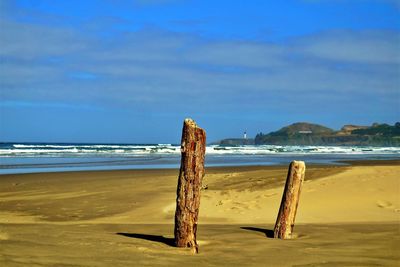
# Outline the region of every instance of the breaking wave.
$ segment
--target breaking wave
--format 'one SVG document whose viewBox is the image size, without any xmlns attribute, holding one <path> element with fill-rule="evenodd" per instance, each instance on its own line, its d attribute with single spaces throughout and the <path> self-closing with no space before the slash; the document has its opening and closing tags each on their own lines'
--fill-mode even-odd
<svg viewBox="0 0 400 267">
<path fill-rule="evenodd" d="M 0 146 L 0 157 L 97 157 L 130 157 L 153 156 L 180 155 L 180 146 L 171 144 L 39 144 L 34 144 L 2 143 Z M 279 146 L 275 145 L 245 146 L 229 146 L 211 145 L 206 147 L 206 155 L 262 155 L 291 154 L 295 155 L 302 154 L 316 155 L 320 154 L 324 155 L 331 154 L 365 155 L 372 154 L 377 155 L 381 154 L 390 155 L 400 155 L 400 147 L 394 147 L 346 146 Z"/>
</svg>

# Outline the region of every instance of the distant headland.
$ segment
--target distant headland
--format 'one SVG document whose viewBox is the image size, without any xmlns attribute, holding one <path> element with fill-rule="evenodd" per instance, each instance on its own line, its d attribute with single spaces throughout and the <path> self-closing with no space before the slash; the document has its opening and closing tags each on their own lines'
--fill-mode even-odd
<svg viewBox="0 0 400 267">
<path fill-rule="evenodd" d="M 224 139 L 215 143 L 222 145 L 313 145 L 358 146 L 400 146 L 400 122 L 395 123 L 394 125 L 374 123 L 372 126 L 344 125 L 341 129 L 337 131 L 321 125 L 304 122 L 298 122 L 282 128 L 280 130 L 271 132 L 267 134 L 259 133 L 254 138 L 230 138 Z"/>
</svg>

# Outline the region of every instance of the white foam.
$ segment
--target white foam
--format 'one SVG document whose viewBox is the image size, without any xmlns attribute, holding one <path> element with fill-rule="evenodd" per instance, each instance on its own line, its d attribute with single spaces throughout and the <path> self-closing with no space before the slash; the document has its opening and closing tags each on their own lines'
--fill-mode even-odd
<svg viewBox="0 0 400 267">
<path fill-rule="evenodd" d="M 87 156 L 94 155 L 110 156 L 117 155 L 132 156 L 155 155 L 180 155 L 180 146 L 168 144 L 150 145 L 110 145 L 96 144 L 92 145 L 58 144 L 15 144 L 10 148 L 0 148 L 0 157 L 17 156 L 79 156 L 83 155 Z M 400 147 L 376 147 L 336 146 L 277 146 L 273 145 L 247 146 L 224 146 L 212 145 L 206 147 L 206 154 L 211 155 L 274 155 L 278 154 L 287 155 L 324 155 L 329 154 L 336 155 L 346 154 L 351 155 L 376 154 L 388 155 L 386 154 L 400 155 Z"/>
</svg>

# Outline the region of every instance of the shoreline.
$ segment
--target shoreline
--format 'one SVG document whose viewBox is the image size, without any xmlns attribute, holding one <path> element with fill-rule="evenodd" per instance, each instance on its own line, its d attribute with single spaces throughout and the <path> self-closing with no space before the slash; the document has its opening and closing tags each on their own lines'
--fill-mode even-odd
<svg viewBox="0 0 400 267">
<path fill-rule="evenodd" d="M 49 199 L 55 198 L 58 207 L 62 208 L 63 204 L 59 199 L 73 199 L 73 205 L 79 207 L 79 200 L 92 199 L 98 201 L 96 195 L 111 199 L 107 203 L 107 207 L 122 195 L 128 195 L 127 199 L 122 201 L 124 208 L 113 210 L 112 215 L 129 212 L 130 208 L 126 200 L 143 204 L 143 197 L 148 193 L 158 197 L 161 203 L 166 203 L 163 211 L 165 218 L 157 218 L 153 222 L 150 218 L 141 220 L 147 223 L 167 223 L 166 218 L 172 218 L 172 214 L 175 207 L 176 182 L 180 169 L 147 169 L 139 170 L 126 170 L 87 171 L 43 173 L 9 174 L 0 176 L 0 207 L 3 211 L 18 212 L 27 212 L 35 216 L 43 216 L 43 210 L 32 209 L 30 204 L 25 208 L 5 207 L 7 201 L 12 200 L 36 199 L 41 200 L 47 195 Z M 213 210 L 206 219 L 207 223 L 219 222 L 225 212 L 232 213 L 232 223 L 243 221 L 242 214 L 251 214 L 257 221 L 266 216 L 258 216 L 257 211 L 264 209 L 269 213 L 273 213 L 271 208 L 260 206 L 261 200 L 273 201 L 275 206 L 279 204 L 281 194 L 286 180 L 288 164 L 274 166 L 256 166 L 210 167 L 206 168 L 206 174 L 203 180 L 203 187 L 208 189 L 202 191 L 202 205 L 203 209 Z M 384 179 L 389 179 L 393 188 L 389 187 L 385 190 L 395 190 L 400 188 L 400 182 L 396 178 L 396 172 L 400 171 L 400 161 L 352 161 L 350 165 L 323 165 L 313 164 L 307 165 L 302 199 L 310 195 L 314 199 L 325 198 L 324 192 L 330 195 L 332 199 L 336 198 L 333 192 L 337 192 L 338 197 L 348 191 L 355 195 L 344 198 L 362 197 L 373 205 L 385 209 L 397 210 L 396 214 L 400 214 L 400 202 L 398 207 L 394 204 L 398 199 L 385 200 L 385 194 L 378 198 L 374 202 L 368 199 L 371 193 L 381 195 L 380 188 L 385 185 Z M 322 207 L 318 208 L 313 207 L 313 213 L 296 222 L 319 222 L 324 220 L 317 213 L 326 213 Z M 54 216 L 54 206 L 47 202 L 48 210 L 44 213 L 53 221 L 68 220 L 67 214 Z M 358 222 L 367 220 L 352 216 L 344 216 L 340 212 L 334 222 L 349 221 Z M 100 208 L 99 216 L 78 216 L 76 220 L 87 220 L 93 217 L 105 217 Z M 338 209 L 338 204 L 326 199 L 333 208 Z M 159 208 L 155 199 L 152 203 L 154 209 Z M 134 214 L 133 212 L 121 216 L 126 218 Z M 371 219 L 379 221 L 379 217 L 367 216 Z M 140 194 L 139 200 L 130 194 Z M 328 216 L 331 223 L 335 216 Z M 114 217 L 112 221 L 117 222 L 119 217 Z M 85 205 L 90 215 L 89 205 Z M 355 209 L 358 203 L 352 203 Z M 92 190 L 92 185 L 99 190 Z M 342 188 L 341 184 L 350 188 Z M 10 198 L 12 191 L 15 196 Z M 311 198 L 308 206 L 313 203 Z M 238 203 L 235 199 L 242 199 Z M 141 219 L 134 222 L 140 223 Z M 373 180 L 374 184 L 368 184 Z M 310 183 L 312 188 L 308 188 Z M 246 206 L 242 202 L 247 202 Z"/>
<path fill-rule="evenodd" d="M 340 167 L 363 166 L 381 166 L 400 165 L 400 159 L 366 159 L 364 160 L 341 160 L 333 161 L 332 164 L 326 163 L 309 163 L 305 162 L 307 167 Z M 5 176 L 14 175 L 22 175 L 45 174 L 68 173 L 90 173 L 95 172 L 99 173 L 106 172 L 141 172 L 164 171 L 179 171 L 179 167 L 172 167 L 170 168 L 143 168 L 121 169 L 88 170 L 75 170 L 53 171 L 43 171 L 20 173 L 0 173 L 0 178 Z M 289 166 L 290 160 L 285 164 L 263 165 L 240 165 L 218 166 L 213 166 L 205 167 L 206 171 L 221 171 L 221 172 L 233 170 L 235 171 L 260 170 L 265 170 L 277 168 L 283 168 Z"/>
<path fill-rule="evenodd" d="M 180 165 L 180 154 L 158 154 L 158 152 L 150 153 L 147 148 L 145 154 L 133 157 L 128 154 L 118 156 L 118 153 L 111 154 L 97 155 L 78 156 L 80 154 L 54 156 L 43 154 L 37 157 L 23 156 L 0 157 L 0 176 L 9 174 L 28 173 L 91 171 L 146 169 L 177 169 Z M 347 165 L 352 161 L 374 161 L 378 162 L 383 161 L 400 161 L 400 156 L 399 151 L 392 148 L 383 148 L 384 151 L 377 148 L 375 152 L 357 152 L 342 151 L 340 147 L 328 148 L 323 147 L 317 149 L 325 149 L 323 153 L 310 153 L 307 147 L 291 147 L 290 152 L 259 154 L 259 150 L 231 147 L 227 151 L 221 154 L 206 153 L 206 160 L 205 164 L 207 168 L 216 167 L 226 167 L 230 168 L 240 166 L 279 166 L 289 164 L 293 159 L 305 161 L 307 165 Z M 50 153 L 49 147 L 43 147 L 47 149 L 45 153 Z"/>
<path fill-rule="evenodd" d="M 190 257 L 190 250 L 174 248 L 172 243 L 178 169 L 127 170 L 64 172 L 2 175 L 0 179 L 0 266 L 61 266 L 66 263 L 75 266 L 155 266 L 178 266 L 189 263 L 195 266 L 230 266 L 234 265 L 271 266 L 346 266 L 375 265 L 394 266 L 400 259 L 398 252 L 400 248 L 400 199 L 399 161 L 357 161 L 350 165 L 307 165 L 306 176 L 301 194 L 294 232 L 294 240 L 281 240 L 270 238 L 279 208 L 288 169 L 288 165 L 274 166 L 207 167 L 203 183 L 207 188 L 201 191 L 201 199 L 198 230 L 200 254 Z"/>
</svg>

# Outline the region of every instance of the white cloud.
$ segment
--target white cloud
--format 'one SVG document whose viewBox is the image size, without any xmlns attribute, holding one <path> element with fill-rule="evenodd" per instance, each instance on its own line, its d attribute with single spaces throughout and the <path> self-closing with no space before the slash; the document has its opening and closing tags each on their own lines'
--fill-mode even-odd
<svg viewBox="0 0 400 267">
<path fill-rule="evenodd" d="M 56 28 L 39 25 L 13 22 L 2 19 L 0 19 L 1 30 L 0 39 L 0 56 L 7 57 L 12 57 L 22 59 L 31 59 L 43 57 L 60 56 L 64 56 L 88 49 L 90 44 L 93 45 L 92 41 L 88 37 L 82 36 L 76 31 L 68 28 Z"/>
<path fill-rule="evenodd" d="M 211 65 L 224 66 L 253 67 L 276 67 L 285 65 L 284 57 L 287 49 L 283 46 L 268 43 L 244 41 L 240 42 L 236 41 L 224 41 L 220 42 L 209 42 L 196 46 L 195 49 L 187 50 L 184 56 L 184 58 L 191 62 Z"/>
<path fill-rule="evenodd" d="M 295 49 L 307 56 L 313 56 L 323 59 L 346 63 L 381 64 L 400 64 L 400 34 L 396 31 L 357 31 L 343 30 L 341 31 L 331 31 L 322 33 L 307 37 L 302 41 L 296 41 L 294 49 Z"/>
<path fill-rule="evenodd" d="M 180 34 L 153 29 L 148 29 L 116 35 L 111 39 L 107 39 L 68 28 L 26 24 L 3 20 L 1 24 L 7 26 L 0 36 L 0 82 L 3 101 L 64 101 L 117 106 L 138 107 L 149 110 L 155 107 L 179 110 L 183 107 L 191 109 L 201 109 L 205 105 L 210 109 L 233 110 L 244 103 L 254 109 L 273 104 L 275 99 L 283 99 L 294 95 L 303 101 L 329 101 L 333 95 L 338 98 L 355 100 L 361 96 L 378 95 L 382 98 L 392 99 L 399 87 L 399 31 L 329 31 L 294 39 L 286 43 L 271 43 L 260 41 L 207 40 L 191 34 Z M 79 79 L 75 73 L 89 73 L 97 79 Z M 309 98 L 310 94 L 320 97 Z M 190 99 L 190 107 L 185 103 Z"/>
</svg>

